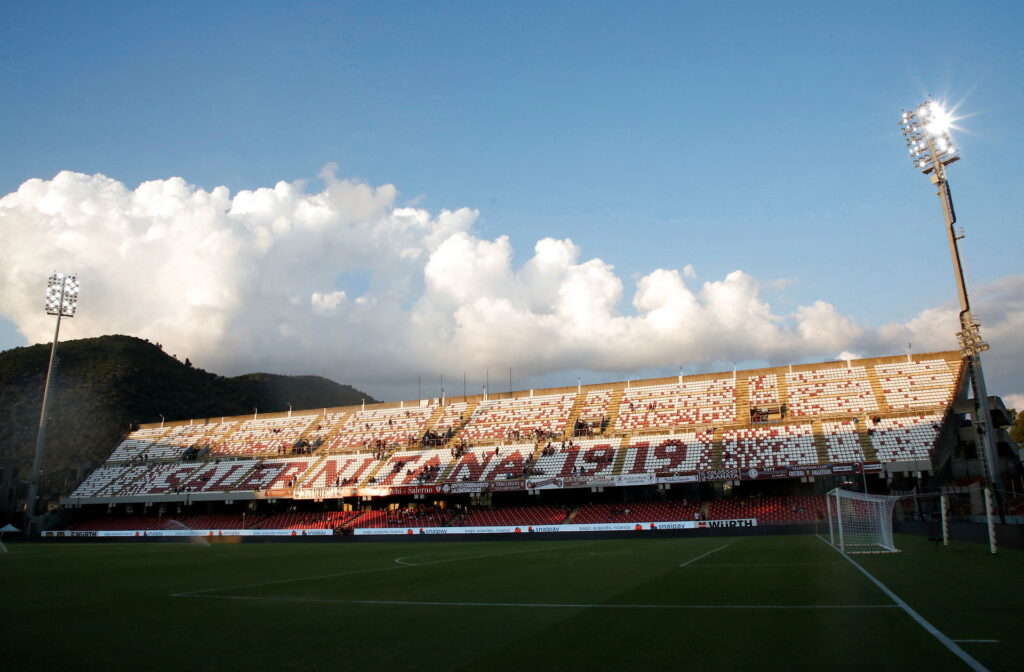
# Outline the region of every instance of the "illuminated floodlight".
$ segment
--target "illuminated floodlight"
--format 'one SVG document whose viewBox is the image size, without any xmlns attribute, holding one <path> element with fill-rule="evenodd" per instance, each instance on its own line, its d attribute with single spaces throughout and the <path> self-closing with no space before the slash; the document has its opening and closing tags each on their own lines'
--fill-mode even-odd
<svg viewBox="0 0 1024 672">
<path fill-rule="evenodd" d="M 930 99 L 913 110 L 903 112 L 899 123 L 911 158 L 916 168 L 926 174 L 935 171 L 937 166 L 946 166 L 960 158 L 957 148 L 953 145 L 949 132 L 953 125 L 954 118 L 944 106 L 936 101 Z"/>
<path fill-rule="evenodd" d="M 59 315 L 63 317 L 73 317 L 76 311 L 80 285 L 77 276 L 55 273 L 50 276 L 47 288 L 45 308 L 47 315 Z"/>
</svg>

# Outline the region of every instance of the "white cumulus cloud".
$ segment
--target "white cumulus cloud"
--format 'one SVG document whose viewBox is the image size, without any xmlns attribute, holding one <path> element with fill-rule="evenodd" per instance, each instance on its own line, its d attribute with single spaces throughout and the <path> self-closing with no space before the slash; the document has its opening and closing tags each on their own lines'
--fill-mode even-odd
<svg viewBox="0 0 1024 672">
<path fill-rule="evenodd" d="M 104 176 L 63 172 L 49 180 L 33 179 L 0 199 L 0 244 L 7 254 L 0 270 L 0 311 L 31 343 L 48 341 L 53 324 L 39 309 L 46 274 L 53 269 L 78 272 L 82 285 L 79 314 L 66 324 L 65 339 L 121 332 L 151 339 L 209 369 L 229 374 L 258 370 L 324 374 L 386 398 L 409 397 L 419 375 L 459 377 L 464 370 L 477 380 L 484 369 L 515 369 L 518 384 L 565 384 L 569 372 L 589 371 L 626 377 L 636 371 L 739 362 L 778 363 L 832 358 L 836 353 L 893 354 L 912 341 L 914 352 L 955 348 L 956 307 L 930 307 L 905 322 L 872 330 L 823 299 L 781 315 L 764 298 L 761 287 L 773 287 L 738 269 L 719 279 L 698 280 L 692 265 L 654 269 L 627 284 L 607 261 L 590 257 L 570 239 L 544 238 L 534 243 L 533 256 L 517 266 L 510 237 L 483 238 L 475 230 L 478 212 L 469 208 L 433 212 L 398 202 L 398 189 L 337 178 L 331 165 L 323 171 L 324 188 L 311 193 L 301 181 L 231 194 L 225 186 L 206 191 L 177 177 L 146 182 L 133 188 Z M 1023 393 L 1020 337 L 1024 324 L 1024 277 L 1013 276 L 978 290 L 978 313 L 994 349 L 985 356 L 994 363 L 990 384 L 994 392 Z"/>
</svg>

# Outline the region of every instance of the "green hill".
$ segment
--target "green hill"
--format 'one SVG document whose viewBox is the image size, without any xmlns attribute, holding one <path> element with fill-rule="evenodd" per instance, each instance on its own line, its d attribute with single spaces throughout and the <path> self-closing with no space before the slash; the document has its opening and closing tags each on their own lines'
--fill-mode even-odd
<svg viewBox="0 0 1024 672">
<path fill-rule="evenodd" d="M 257 372 L 229 379 L 204 371 L 163 352 L 161 346 L 133 337 L 119 335 L 62 342 L 58 349 L 58 361 L 52 381 L 43 469 L 46 485 L 62 490 L 73 484 L 80 471 L 103 461 L 125 433 L 136 424 L 160 421 L 162 414 L 167 421 L 246 414 L 258 408 L 260 413 L 286 411 L 290 402 L 295 410 L 356 404 L 377 401 L 353 387 L 315 376 L 284 376 Z M 43 344 L 17 348 L 0 353 L 0 457 L 22 460 L 25 465 L 22 478 L 26 478 L 33 454 L 50 345 Z"/>
</svg>

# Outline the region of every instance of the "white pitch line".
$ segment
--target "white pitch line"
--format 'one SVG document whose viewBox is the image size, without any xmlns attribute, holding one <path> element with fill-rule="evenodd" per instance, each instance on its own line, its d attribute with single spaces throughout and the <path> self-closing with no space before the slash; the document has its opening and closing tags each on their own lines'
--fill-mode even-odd
<svg viewBox="0 0 1024 672">
<path fill-rule="evenodd" d="M 696 567 L 705 568 L 725 568 L 748 567 L 786 567 L 809 566 L 836 566 L 844 564 L 842 563 L 835 562 L 831 563 L 744 563 L 722 564 L 711 564 L 699 565 Z"/>
<path fill-rule="evenodd" d="M 692 559 L 680 564 L 679 567 L 685 567 L 695 562 L 716 552 L 728 547 L 729 543 L 725 545 L 705 553 Z"/>
<path fill-rule="evenodd" d="M 187 597 L 198 594 L 229 590 L 234 590 L 293 583 L 345 576 L 399 570 L 409 567 L 424 567 L 430 565 L 469 560 L 551 550 L 559 550 L 567 548 L 574 548 L 592 544 L 586 543 L 569 546 L 547 547 L 502 553 L 495 553 L 460 557 L 428 562 L 415 565 L 408 564 L 347 571 L 321 575 L 230 586 L 224 586 L 170 594 L 171 597 Z"/>
<path fill-rule="evenodd" d="M 408 556 L 403 556 L 399 558 L 395 558 L 394 562 L 402 565 L 411 566 L 418 566 L 414 563 L 408 563 L 403 561 L 409 558 L 418 557 L 423 554 L 416 554 Z"/>
<path fill-rule="evenodd" d="M 1000 640 L 990 639 L 955 639 L 951 641 L 959 643 L 1000 643 Z"/>
<path fill-rule="evenodd" d="M 893 592 L 848 555 L 836 550 L 884 593 L 897 605 L 920 625 L 930 634 L 940 641 L 944 646 L 958 657 L 975 672 L 988 672 L 988 669 L 930 623 L 926 620 Z M 824 543 L 829 543 L 819 536 Z"/>
<path fill-rule="evenodd" d="M 891 604 L 815 605 L 692 605 L 670 604 L 600 604 L 578 603 L 519 603 L 497 602 L 421 601 L 395 600 L 368 600 L 292 597 L 196 594 L 182 594 L 178 597 L 190 597 L 213 599 L 330 604 L 349 604 L 391 606 L 442 606 L 465 607 L 545 608 L 642 609 L 717 610 L 773 610 L 896 609 L 899 605 Z"/>
</svg>

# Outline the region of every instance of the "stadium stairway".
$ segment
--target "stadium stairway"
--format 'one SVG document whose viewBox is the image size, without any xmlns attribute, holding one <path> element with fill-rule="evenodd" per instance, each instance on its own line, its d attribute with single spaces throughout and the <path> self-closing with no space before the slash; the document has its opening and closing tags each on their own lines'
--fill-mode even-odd
<svg viewBox="0 0 1024 672">
<path fill-rule="evenodd" d="M 878 462 L 878 457 L 875 449 L 868 430 L 873 424 L 869 416 L 866 416 L 857 422 L 857 432 L 862 453 L 866 462 Z"/>
<path fill-rule="evenodd" d="M 575 426 L 583 407 L 585 404 L 586 395 L 582 393 L 577 393 L 576 397 L 568 415 L 563 433 L 563 437 L 567 438 L 575 436 Z"/>
<path fill-rule="evenodd" d="M 712 438 L 712 444 L 710 452 L 711 459 L 710 466 L 711 469 L 721 469 L 723 464 L 723 442 L 722 437 L 723 433 L 723 429 L 715 426 Z"/>
<path fill-rule="evenodd" d="M 629 437 L 624 436 L 619 438 L 618 439 L 618 445 L 611 472 L 612 475 L 621 475 L 628 453 Z M 614 441 L 616 440 L 613 436 L 610 441 Z"/>
<path fill-rule="evenodd" d="M 339 434 L 346 425 L 353 421 L 356 415 L 354 412 L 349 414 L 343 418 L 323 436 L 322 446 L 329 446 L 331 441 Z"/>
<path fill-rule="evenodd" d="M 242 483 L 252 475 L 262 463 L 262 461 L 256 461 L 235 483 Z"/>
<path fill-rule="evenodd" d="M 525 466 L 528 470 L 532 470 L 548 442 L 546 439 L 536 441 L 535 448 L 528 459 Z"/>
<path fill-rule="evenodd" d="M 371 480 L 376 477 L 377 473 L 381 471 L 384 467 L 390 463 L 390 459 L 394 453 L 398 452 L 398 447 L 396 446 L 385 452 L 365 477 L 358 485 L 358 487 L 365 487 L 369 485 Z"/>
<path fill-rule="evenodd" d="M 812 428 L 813 444 L 816 450 L 817 456 L 817 460 L 819 464 L 825 464 L 830 462 L 827 444 L 822 425 L 821 419 L 815 419 L 812 423 Z"/>
<path fill-rule="evenodd" d="M 232 428 L 224 435 L 220 437 L 213 443 L 209 443 L 209 453 L 219 453 L 222 446 L 227 443 L 231 436 L 238 431 L 244 423 L 242 422 L 236 422 Z"/>
<path fill-rule="evenodd" d="M 439 484 L 447 482 L 452 473 L 457 467 L 460 461 L 460 458 L 452 458 L 444 467 L 440 472 L 438 478 L 433 481 L 433 483 Z"/>
<path fill-rule="evenodd" d="M 749 378 L 745 376 L 734 378 L 735 394 L 735 418 L 741 422 L 748 422 L 750 418 L 749 386 Z"/>
<path fill-rule="evenodd" d="M 316 431 L 317 424 L 322 424 L 327 422 L 325 413 L 319 413 L 308 425 L 299 436 L 293 444 L 307 439 L 308 435 Z"/>
<path fill-rule="evenodd" d="M 422 440 L 425 436 L 427 432 L 432 430 L 439 421 L 443 414 L 445 409 L 445 405 L 439 404 L 434 407 L 434 409 L 424 426 L 424 428 L 419 437 Z"/>
<path fill-rule="evenodd" d="M 576 506 L 570 510 L 562 524 L 570 524 L 579 513 L 583 507 L 581 506 Z"/>
<path fill-rule="evenodd" d="M 357 514 L 343 523 L 342 528 L 353 529 L 359 526 L 362 523 L 367 522 L 379 516 L 374 515 L 378 513 L 369 509 L 364 509 L 363 511 L 355 512 Z"/>
<path fill-rule="evenodd" d="M 876 371 L 874 366 L 867 366 L 867 372 L 868 380 L 878 407 L 880 414 L 888 414 L 890 409 Z"/>
<path fill-rule="evenodd" d="M 321 465 L 327 458 L 327 454 L 320 454 L 310 461 L 309 466 L 301 475 L 297 476 L 295 482 L 299 484 L 298 487 L 303 487 L 306 479 L 316 474 L 318 471 Z M 253 468 L 255 470 L 255 464 Z"/>
<path fill-rule="evenodd" d="M 454 432 L 452 437 L 447 444 L 457 443 L 461 434 L 465 428 L 471 421 L 475 412 L 481 403 L 478 399 L 478 401 L 469 402 L 465 411 L 464 412 L 464 421 Z"/>
<path fill-rule="evenodd" d="M 607 432 L 611 432 L 615 429 L 622 402 L 626 389 L 624 386 L 620 386 L 618 389 L 614 390 L 607 408 Z"/>
<path fill-rule="evenodd" d="M 778 396 L 780 407 L 781 419 L 785 421 L 787 413 L 781 411 L 781 409 L 789 409 L 789 404 L 788 385 L 785 373 L 778 372 L 777 377 L 777 382 Z M 789 367 L 790 373 L 792 370 L 792 366 Z"/>
<path fill-rule="evenodd" d="M 193 482 L 198 474 L 203 470 L 207 463 L 212 462 L 212 459 L 205 462 L 199 463 L 196 468 L 189 473 L 178 485 L 179 488 L 184 489 L 191 487 Z"/>
</svg>

